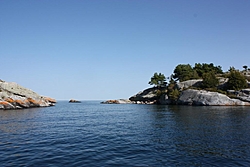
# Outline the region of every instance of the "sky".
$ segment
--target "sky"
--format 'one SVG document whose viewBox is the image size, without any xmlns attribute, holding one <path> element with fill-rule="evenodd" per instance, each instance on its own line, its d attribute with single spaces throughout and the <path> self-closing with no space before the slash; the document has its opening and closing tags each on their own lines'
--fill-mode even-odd
<svg viewBox="0 0 250 167">
<path fill-rule="evenodd" d="M 178 64 L 189 64 L 193 66 L 197 63 L 211 63 L 222 66 L 223 71 L 227 71 L 232 66 L 239 70 L 244 65 L 250 66 L 250 0 L 133 0 L 11 0 L 0 0 L 0 79 L 10 82 L 15 82 L 40 94 L 60 100 L 76 99 L 81 100 L 102 100 L 127 98 L 151 86 L 148 82 L 155 72 L 162 73 L 167 77 L 171 75 Z"/>
</svg>

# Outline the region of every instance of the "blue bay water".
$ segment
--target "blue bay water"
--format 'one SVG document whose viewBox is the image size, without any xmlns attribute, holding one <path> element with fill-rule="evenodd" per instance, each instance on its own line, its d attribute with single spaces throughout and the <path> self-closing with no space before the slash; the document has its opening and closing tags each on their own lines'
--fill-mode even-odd
<svg viewBox="0 0 250 167">
<path fill-rule="evenodd" d="M 13 166 L 48 166 L 52 167 L 63 166 L 139 166 L 240 166 L 250 166 L 250 107 L 207 107 L 148 105 L 122 104 L 102 104 L 98 101 L 84 101 L 81 103 L 69 103 L 65 101 L 59 101 L 54 107 L 19 110 L 0 111 L 0 163 L 2 167 Z"/>
</svg>

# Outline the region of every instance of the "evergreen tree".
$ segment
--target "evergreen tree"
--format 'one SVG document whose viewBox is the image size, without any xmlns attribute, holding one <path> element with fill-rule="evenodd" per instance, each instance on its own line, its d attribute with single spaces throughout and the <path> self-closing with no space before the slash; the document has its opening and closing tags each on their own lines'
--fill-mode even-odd
<svg viewBox="0 0 250 167">
<path fill-rule="evenodd" d="M 248 85 L 244 75 L 239 72 L 239 71 L 232 69 L 231 69 L 228 77 L 229 79 L 227 85 L 228 83 L 228 89 L 238 90 L 242 89 L 247 88 Z"/>
<path fill-rule="evenodd" d="M 218 78 L 216 77 L 213 71 L 212 72 L 208 72 L 203 74 L 202 79 L 203 79 L 202 86 L 204 88 L 216 88 L 218 86 L 219 82 Z"/>
<path fill-rule="evenodd" d="M 215 74 L 223 74 L 223 72 L 221 68 L 223 67 L 219 66 L 214 66 L 214 64 L 212 63 L 208 64 L 204 63 L 203 64 L 197 63 L 195 63 L 194 71 L 195 69 L 198 74 L 200 78 L 201 76 L 202 78 L 203 74 L 210 72 L 213 72 Z"/>
<path fill-rule="evenodd" d="M 158 73 L 154 73 L 153 77 L 151 77 L 151 80 L 149 82 L 150 85 L 154 85 L 158 87 L 165 87 L 167 83 L 166 82 L 166 76 L 165 78 L 164 74 L 159 73 L 158 75 Z"/>
<path fill-rule="evenodd" d="M 246 72 L 248 70 L 248 66 L 244 65 L 243 67 Z"/>
<path fill-rule="evenodd" d="M 191 66 L 192 65 L 186 64 L 181 64 L 177 66 L 176 65 L 176 69 L 175 67 L 173 78 L 180 81 L 180 82 L 192 79 L 198 79 L 199 77 L 197 73 Z"/>
</svg>

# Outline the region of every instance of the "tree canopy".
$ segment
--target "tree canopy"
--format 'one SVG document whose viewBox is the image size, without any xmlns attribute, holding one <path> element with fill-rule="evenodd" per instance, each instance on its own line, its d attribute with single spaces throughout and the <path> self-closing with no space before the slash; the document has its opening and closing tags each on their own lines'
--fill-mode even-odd
<svg viewBox="0 0 250 167">
<path fill-rule="evenodd" d="M 217 87 L 219 83 L 219 79 L 218 79 L 213 71 L 205 73 L 202 75 L 203 82 L 202 83 L 202 87 L 205 88 L 215 88 Z"/>
<path fill-rule="evenodd" d="M 193 69 L 198 73 L 199 77 L 200 77 L 204 76 L 202 75 L 209 72 L 213 72 L 215 74 L 223 74 L 223 72 L 221 68 L 223 67 L 219 66 L 214 66 L 214 64 L 212 63 L 209 64 L 205 63 L 199 64 L 201 63 L 195 63 L 195 67 Z"/>
<path fill-rule="evenodd" d="M 165 78 L 164 74 L 161 73 L 157 74 L 159 73 L 154 73 L 154 75 L 152 76 L 150 81 L 149 82 L 150 85 L 154 85 L 158 87 L 162 87 L 166 86 L 167 82 L 166 84 L 166 76 Z"/>
<path fill-rule="evenodd" d="M 178 65 L 177 65 L 174 71 L 174 73 L 173 78 L 180 81 L 180 82 L 192 79 L 198 79 L 199 77 L 196 71 L 192 68 L 190 64 L 180 64 Z"/>
<path fill-rule="evenodd" d="M 246 72 L 248 70 L 248 66 L 246 65 L 243 66 L 243 67 Z"/>
<path fill-rule="evenodd" d="M 229 80 L 228 78 L 228 89 L 239 90 L 245 88 L 249 87 L 248 86 L 245 76 L 238 71 L 236 70 L 230 70 L 230 72 L 228 76 Z"/>
<path fill-rule="evenodd" d="M 203 74 L 212 72 L 213 73 L 216 75 L 217 74 L 223 74 L 223 72 L 221 68 L 221 66 L 214 66 L 214 64 L 212 63 L 209 64 L 205 63 L 195 63 L 195 67 L 191 68 L 193 67 L 189 64 L 181 64 L 177 65 L 174 71 L 174 75 L 173 76 L 176 80 L 181 82 L 184 81 L 188 80 L 193 79 L 203 78 Z"/>
</svg>

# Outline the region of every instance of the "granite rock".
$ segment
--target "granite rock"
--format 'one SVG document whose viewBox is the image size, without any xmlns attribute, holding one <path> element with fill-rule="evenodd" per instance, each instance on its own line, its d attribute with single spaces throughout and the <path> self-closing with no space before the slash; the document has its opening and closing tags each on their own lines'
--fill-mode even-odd
<svg viewBox="0 0 250 167">
<path fill-rule="evenodd" d="M 250 103 L 249 102 L 245 102 L 238 99 L 232 99 L 225 95 L 217 92 L 213 92 L 202 90 L 187 89 L 187 90 L 182 91 L 182 92 L 178 100 L 178 104 L 190 105 L 209 106 L 235 106 L 250 105 Z"/>
<path fill-rule="evenodd" d="M 56 100 L 49 97 L 40 96 L 40 95 L 29 89 L 25 88 L 21 86 L 16 83 L 12 82 L 7 82 L 0 80 L 0 109 L 18 109 L 34 107 L 42 107 L 53 106 L 56 102 Z"/>
</svg>

